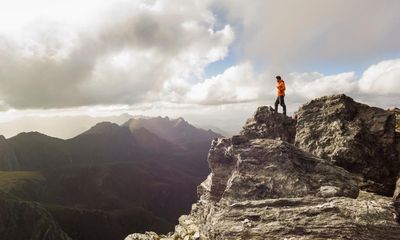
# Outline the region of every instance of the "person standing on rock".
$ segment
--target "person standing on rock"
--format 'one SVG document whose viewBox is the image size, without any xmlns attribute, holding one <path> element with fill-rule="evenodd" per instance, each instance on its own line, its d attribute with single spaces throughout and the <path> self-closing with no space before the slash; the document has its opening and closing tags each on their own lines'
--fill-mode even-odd
<svg viewBox="0 0 400 240">
<path fill-rule="evenodd" d="M 277 98 L 275 102 L 275 111 L 278 112 L 278 105 L 281 105 L 283 109 L 283 114 L 286 115 L 286 107 L 284 99 L 285 97 L 285 91 L 286 89 L 284 81 L 282 80 L 280 76 L 276 76 L 277 82 Z"/>
</svg>

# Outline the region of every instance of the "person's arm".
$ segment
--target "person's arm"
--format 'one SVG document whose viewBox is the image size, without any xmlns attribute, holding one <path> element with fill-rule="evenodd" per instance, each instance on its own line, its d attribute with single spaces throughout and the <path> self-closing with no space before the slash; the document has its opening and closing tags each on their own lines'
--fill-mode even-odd
<svg viewBox="0 0 400 240">
<path fill-rule="evenodd" d="M 285 90 L 285 86 L 283 82 L 280 82 L 277 87 L 278 89 L 282 91 L 283 90 Z"/>
</svg>

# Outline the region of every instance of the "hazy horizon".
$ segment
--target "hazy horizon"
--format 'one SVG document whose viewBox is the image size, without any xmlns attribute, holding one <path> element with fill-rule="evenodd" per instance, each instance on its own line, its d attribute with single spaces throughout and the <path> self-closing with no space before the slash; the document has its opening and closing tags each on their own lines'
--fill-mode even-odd
<svg viewBox="0 0 400 240">
<path fill-rule="evenodd" d="M 21 133 L 32 132 L 38 132 L 53 137 L 64 139 L 69 139 L 75 137 L 101 122 L 109 122 L 121 125 L 132 119 L 139 119 L 168 118 L 171 120 L 175 120 L 181 117 L 172 118 L 168 116 L 145 116 L 131 115 L 127 113 L 119 115 L 97 117 L 86 115 L 64 116 L 22 116 L 6 122 L 0 122 L 0 133 L 7 138 L 13 137 Z M 239 132 L 237 131 L 228 132 L 216 126 L 210 125 L 204 125 L 188 121 L 192 126 L 206 130 L 211 130 L 227 137 Z"/>
<path fill-rule="evenodd" d="M 103 122 L 111 122 L 120 125 L 133 118 L 153 118 L 160 117 L 174 119 L 183 118 L 191 124 L 196 127 L 208 130 L 210 129 L 227 137 L 234 135 L 239 133 L 246 120 L 253 114 L 258 106 L 262 106 L 262 103 L 253 103 L 254 109 L 250 107 L 243 109 L 235 109 L 238 111 L 246 111 L 248 115 L 237 115 L 232 119 L 221 116 L 219 120 L 208 116 L 204 116 L 200 118 L 196 115 L 188 114 L 186 118 L 179 115 L 162 115 L 149 111 L 149 115 L 131 114 L 127 112 L 120 113 L 113 115 L 96 116 L 86 115 L 74 115 L 71 113 L 63 115 L 53 114 L 55 115 L 45 115 L 33 114 L 21 115 L 4 122 L 0 121 L 0 134 L 8 138 L 12 137 L 24 132 L 39 132 L 54 137 L 65 139 L 72 138 L 89 129 L 98 123 Z M 290 104 L 288 114 L 292 116 L 299 106 L 305 103 Z M 362 103 L 372 104 L 367 102 L 361 98 L 354 98 Z M 381 108 L 387 109 L 394 107 L 399 107 L 399 105 L 395 106 L 388 105 Z M 223 108 L 221 111 L 230 111 Z"/>
</svg>

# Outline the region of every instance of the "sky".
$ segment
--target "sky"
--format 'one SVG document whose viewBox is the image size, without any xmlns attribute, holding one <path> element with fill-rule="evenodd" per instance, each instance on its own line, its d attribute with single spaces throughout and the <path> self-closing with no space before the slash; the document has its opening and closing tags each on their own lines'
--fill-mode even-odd
<svg viewBox="0 0 400 240">
<path fill-rule="evenodd" d="M 0 134 L 10 137 L 22 131 L 41 131 L 56 137 L 67 138 L 90 126 L 94 121 L 81 121 L 77 119 L 117 119 L 124 114 L 132 115 L 182 117 L 199 127 L 217 127 L 231 134 L 238 132 L 245 121 L 260 105 L 272 105 L 276 98 L 275 75 L 281 75 L 286 82 L 288 111 L 292 115 L 299 106 L 314 98 L 331 94 L 344 93 L 361 102 L 384 108 L 400 105 L 400 1 L 396 0 L 251 0 L 109 0 L 105 1 L 85 0 L 19 0 L 9 1 L 1 0 L 0 12 Z"/>
</svg>

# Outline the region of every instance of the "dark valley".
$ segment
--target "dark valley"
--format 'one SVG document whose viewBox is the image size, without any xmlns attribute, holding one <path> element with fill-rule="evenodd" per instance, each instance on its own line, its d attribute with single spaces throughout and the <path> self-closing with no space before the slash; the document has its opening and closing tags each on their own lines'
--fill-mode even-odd
<svg viewBox="0 0 400 240">
<path fill-rule="evenodd" d="M 100 123 L 83 133 L 73 138 L 64 140 L 47 136 L 37 132 L 23 133 L 8 139 L 0 137 L 0 235 L 4 240 L 49 239 L 78 239 L 91 240 L 123 239 L 131 231 L 143 232 L 151 230 L 165 233 L 172 230 L 179 216 L 189 212 L 191 204 L 196 201 L 196 187 L 208 174 L 207 154 L 212 139 L 220 136 L 219 134 L 194 127 L 184 120 L 157 117 L 153 119 L 133 119 L 122 125 L 106 122 Z"/>
</svg>

